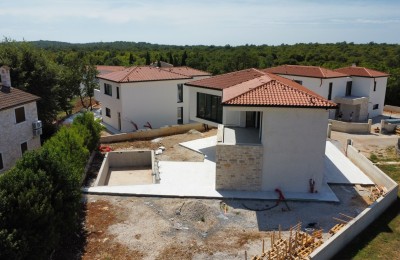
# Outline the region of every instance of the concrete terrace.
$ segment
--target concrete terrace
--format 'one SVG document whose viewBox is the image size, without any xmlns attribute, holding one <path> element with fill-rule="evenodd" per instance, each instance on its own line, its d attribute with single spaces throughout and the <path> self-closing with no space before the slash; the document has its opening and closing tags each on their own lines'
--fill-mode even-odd
<svg viewBox="0 0 400 260">
<path fill-rule="evenodd" d="M 132 185 L 110 186 L 100 186 L 84 188 L 84 192 L 95 194 L 147 196 L 182 197 L 207 198 L 261 199 L 274 200 L 278 198 L 277 193 L 259 191 L 255 192 L 245 191 L 219 191 L 215 190 L 215 162 L 216 136 L 186 142 L 180 144 L 189 149 L 205 154 L 205 158 L 203 162 L 185 162 L 163 161 L 159 161 L 160 184 Z M 286 199 L 291 200 L 338 202 L 339 200 L 331 189 L 328 184 L 373 184 L 373 182 L 360 170 L 342 153 L 331 142 L 327 141 L 325 156 L 325 162 L 324 183 L 322 188 L 319 192 L 314 194 L 308 193 L 284 193 Z"/>
</svg>

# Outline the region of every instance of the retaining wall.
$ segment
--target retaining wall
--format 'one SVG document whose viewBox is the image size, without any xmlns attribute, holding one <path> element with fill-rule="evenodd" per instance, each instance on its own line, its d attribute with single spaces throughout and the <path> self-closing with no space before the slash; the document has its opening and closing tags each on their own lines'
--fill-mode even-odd
<svg viewBox="0 0 400 260">
<path fill-rule="evenodd" d="M 349 133 L 369 134 L 371 131 L 372 120 L 370 119 L 369 118 L 368 123 L 362 123 L 348 122 L 333 120 L 328 120 L 331 125 L 331 130 L 334 131 Z"/>
<path fill-rule="evenodd" d="M 344 247 L 349 243 L 361 232 L 367 227 L 387 209 L 391 204 L 397 200 L 398 184 L 389 177 L 364 156 L 356 149 L 350 145 L 347 148 L 347 154 L 348 158 L 379 186 L 383 186 L 387 189 L 387 193 L 383 196 L 379 198 L 371 205 L 363 211 L 355 218 L 351 221 L 337 233 L 330 238 L 321 246 L 316 249 L 310 256 L 311 259 L 323 260 L 332 258 Z"/>
<path fill-rule="evenodd" d="M 383 110 L 389 112 L 391 112 L 400 113 L 400 107 L 397 106 L 385 105 Z"/>
<path fill-rule="evenodd" d="M 146 139 L 177 134 L 185 133 L 190 130 L 193 129 L 200 131 L 204 130 L 203 124 L 199 123 L 190 123 L 192 124 L 177 125 L 155 129 L 144 131 L 137 131 L 137 132 L 117 134 L 109 136 L 105 136 L 100 138 L 100 143 L 108 143 L 125 141 L 139 139 Z"/>
</svg>

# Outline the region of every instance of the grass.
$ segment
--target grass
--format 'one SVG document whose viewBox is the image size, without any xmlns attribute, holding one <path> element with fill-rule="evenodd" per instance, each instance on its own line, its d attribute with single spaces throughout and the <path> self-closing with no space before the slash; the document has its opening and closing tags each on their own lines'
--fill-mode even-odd
<svg viewBox="0 0 400 260">
<path fill-rule="evenodd" d="M 360 234 L 338 254 L 333 258 L 336 259 L 399 259 L 400 253 L 400 194 L 399 192 L 397 201 L 365 230 Z M 395 181 L 400 184 L 400 165 L 376 165 Z M 372 162 L 389 161 L 399 161 L 393 149 L 388 149 L 385 157 L 383 156 L 372 154 L 370 158 Z"/>
</svg>

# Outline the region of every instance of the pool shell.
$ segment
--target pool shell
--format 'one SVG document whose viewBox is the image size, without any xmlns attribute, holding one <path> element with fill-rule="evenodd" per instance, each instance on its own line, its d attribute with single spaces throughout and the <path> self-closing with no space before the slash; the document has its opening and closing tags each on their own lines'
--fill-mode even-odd
<svg viewBox="0 0 400 260">
<path fill-rule="evenodd" d="M 127 150 L 123 151 L 118 151 L 108 152 L 105 156 L 95 182 L 94 186 L 103 186 L 132 185 L 136 185 L 157 183 L 158 175 L 155 167 L 154 152 L 151 150 Z"/>
</svg>

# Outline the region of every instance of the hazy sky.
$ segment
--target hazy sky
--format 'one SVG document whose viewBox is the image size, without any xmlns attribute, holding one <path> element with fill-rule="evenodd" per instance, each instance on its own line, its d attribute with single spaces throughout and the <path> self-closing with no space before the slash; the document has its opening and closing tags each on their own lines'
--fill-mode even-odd
<svg viewBox="0 0 400 260">
<path fill-rule="evenodd" d="M 179 0 L 42 0 L 0 0 L 0 35 L 16 40 L 54 40 L 78 43 L 87 42 L 131 41 L 183 45 L 220 45 L 267 44 L 272 45 L 315 42 L 325 43 L 345 41 L 359 43 L 375 42 L 400 43 L 400 0 L 367 0 L 363 1 L 341 0 L 332 1 L 316 0 L 231 0 L 207 0 L 203 1 Z"/>
</svg>

